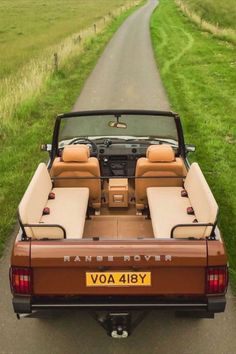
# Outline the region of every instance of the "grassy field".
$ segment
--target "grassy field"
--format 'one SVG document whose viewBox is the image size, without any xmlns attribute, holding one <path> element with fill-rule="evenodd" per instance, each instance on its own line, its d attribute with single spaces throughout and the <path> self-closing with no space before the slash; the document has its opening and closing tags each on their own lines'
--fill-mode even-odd
<svg viewBox="0 0 236 354">
<path fill-rule="evenodd" d="M 99 6 L 97 0 L 69 0 L 65 2 L 61 0 L 50 1 L 15 0 L 11 2 L 3 0 L 0 4 L 0 49 L 1 53 L 0 68 L 0 131 L 6 125 L 12 125 L 11 119 L 18 105 L 24 101 L 39 93 L 41 87 L 58 65 L 63 65 L 68 58 L 81 53 L 82 43 L 90 36 L 102 31 L 109 22 L 123 11 L 134 5 L 135 0 L 99 0 Z M 55 53 L 58 64 L 55 65 Z"/>
<path fill-rule="evenodd" d="M 47 161 L 48 157 L 46 153 L 40 152 L 40 143 L 51 142 L 54 122 L 54 118 L 58 113 L 70 111 L 80 92 L 86 79 L 94 67 L 99 57 L 113 34 L 136 7 L 133 7 L 113 19 L 106 29 L 92 38 L 83 42 L 83 51 L 80 55 L 72 57 L 65 65 L 61 66 L 59 71 L 55 72 L 44 85 L 40 93 L 27 100 L 18 107 L 11 122 L 11 125 L 6 125 L 1 132 L 0 161 L 1 170 L 0 179 L 0 206 L 1 210 L 0 227 L 0 257 L 4 248 L 4 245 L 10 234 L 16 222 L 17 207 L 21 198 L 38 163 L 43 160 Z"/>
<path fill-rule="evenodd" d="M 176 5 L 174 0 L 162 0 L 152 18 L 151 25 L 151 31 L 155 55 L 173 110 L 179 112 L 183 119 L 186 142 L 195 144 L 197 148 L 196 153 L 191 158 L 199 162 L 218 202 L 220 208 L 219 223 L 229 255 L 231 278 L 234 289 L 236 289 L 236 164 L 236 98 L 235 94 L 236 76 L 235 45 L 217 39 L 208 33 L 200 31 L 199 27 L 190 22 Z M 210 3 L 210 1 L 202 1 L 201 4 Z"/>
<path fill-rule="evenodd" d="M 209 0 L 204 1 L 198 0 L 175 0 L 175 2 L 179 7 L 184 14 L 193 22 L 199 26 L 202 31 L 208 32 L 214 35 L 214 37 L 227 41 L 236 45 L 236 31 L 235 27 L 236 13 L 236 4 L 234 0 L 229 0 L 228 2 L 224 2 Z"/>
<path fill-rule="evenodd" d="M 191 9 L 199 15 L 205 20 L 209 22 L 220 26 L 220 27 L 236 29 L 236 0 L 229 0 L 225 1 L 219 0 L 182 0 L 185 4 L 189 5 L 190 9 Z"/>
<path fill-rule="evenodd" d="M 59 42 L 73 33 L 78 32 L 92 24 L 93 22 L 106 15 L 116 8 L 131 1 L 128 0 L 99 0 L 99 7 L 98 0 L 46 0 L 39 0 L 35 1 L 29 0 L 1 0 L 0 5 L 0 50 L 1 54 L 0 69 L 0 77 L 11 74 L 22 65 L 40 53 L 46 48 Z"/>
</svg>

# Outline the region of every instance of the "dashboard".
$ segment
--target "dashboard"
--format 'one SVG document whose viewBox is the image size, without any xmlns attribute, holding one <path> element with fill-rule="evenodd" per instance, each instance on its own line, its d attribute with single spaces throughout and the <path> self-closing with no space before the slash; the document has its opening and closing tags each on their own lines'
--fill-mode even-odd
<svg viewBox="0 0 236 354">
<path fill-rule="evenodd" d="M 104 144 L 98 144 L 98 149 L 101 172 L 101 176 L 135 176 L 135 171 L 136 163 L 137 159 L 143 156 L 146 156 L 146 150 L 149 145 L 148 143 L 144 145 L 145 144 L 131 143 L 133 144 L 120 143 L 112 144 L 108 146 Z"/>
</svg>

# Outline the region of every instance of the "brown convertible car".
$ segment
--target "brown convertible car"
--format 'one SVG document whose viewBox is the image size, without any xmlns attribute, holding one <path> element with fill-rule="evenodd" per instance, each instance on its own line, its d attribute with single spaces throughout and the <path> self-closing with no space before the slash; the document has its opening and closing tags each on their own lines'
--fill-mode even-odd
<svg viewBox="0 0 236 354">
<path fill-rule="evenodd" d="M 52 144 L 43 145 L 43 150 L 48 151 L 50 156 L 48 164 L 39 164 L 19 205 L 19 218 L 20 228 L 12 252 L 10 276 L 14 310 L 18 317 L 32 313 L 39 314 L 50 309 L 90 309 L 112 338 L 127 337 L 137 321 L 142 319 L 147 310 L 171 309 L 178 314 L 209 318 L 225 309 L 225 296 L 228 281 L 227 260 L 223 243 L 217 224 L 218 205 L 197 162 L 188 164 L 187 153 L 194 150 L 193 146 L 185 145 L 180 117 L 172 112 L 129 110 L 75 112 L 59 115 L 55 123 Z"/>
</svg>

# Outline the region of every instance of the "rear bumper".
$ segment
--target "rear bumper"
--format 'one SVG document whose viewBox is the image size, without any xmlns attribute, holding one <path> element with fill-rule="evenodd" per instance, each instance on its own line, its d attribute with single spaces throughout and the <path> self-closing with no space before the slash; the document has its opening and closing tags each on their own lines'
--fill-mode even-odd
<svg viewBox="0 0 236 354">
<path fill-rule="evenodd" d="M 54 298 L 42 297 L 14 296 L 13 299 L 13 304 L 14 312 L 18 314 L 28 314 L 36 310 L 67 309 L 82 309 L 115 311 L 126 310 L 124 311 L 138 310 L 165 309 L 170 309 L 174 311 L 195 312 L 203 311 L 210 314 L 224 312 L 226 304 L 226 300 L 224 295 L 220 296 L 203 297 L 159 297 L 153 296 L 147 297 L 134 296 L 130 297 L 118 296 L 93 296 L 69 297 L 52 297 Z"/>
</svg>

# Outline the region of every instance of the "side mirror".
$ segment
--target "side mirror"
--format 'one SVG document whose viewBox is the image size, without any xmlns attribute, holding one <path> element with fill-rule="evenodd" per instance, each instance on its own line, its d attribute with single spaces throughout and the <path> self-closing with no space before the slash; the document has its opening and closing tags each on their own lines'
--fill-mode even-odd
<svg viewBox="0 0 236 354">
<path fill-rule="evenodd" d="M 197 151 L 196 150 L 196 149 L 195 145 L 187 144 L 185 146 L 186 153 L 193 152 Z"/>
<path fill-rule="evenodd" d="M 51 152 L 52 148 L 52 145 L 50 144 L 42 144 L 40 148 L 41 151 L 47 152 Z"/>
</svg>

